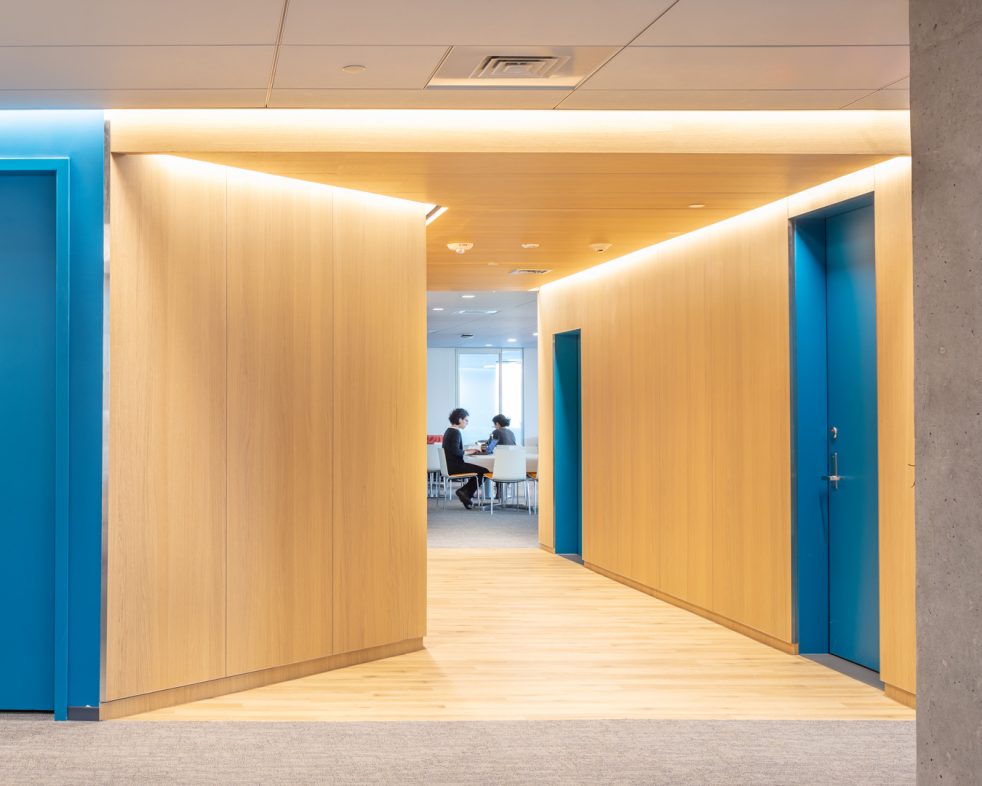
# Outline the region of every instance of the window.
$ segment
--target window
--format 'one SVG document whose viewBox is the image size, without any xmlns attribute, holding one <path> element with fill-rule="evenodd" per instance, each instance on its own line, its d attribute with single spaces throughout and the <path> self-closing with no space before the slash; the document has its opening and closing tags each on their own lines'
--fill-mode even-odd
<svg viewBox="0 0 982 786">
<path fill-rule="evenodd" d="M 466 409 L 470 412 L 469 424 L 462 434 L 464 445 L 487 439 L 494 427 L 490 419 L 500 412 L 511 419 L 511 429 L 520 445 L 523 441 L 522 420 L 523 384 L 522 349 L 487 349 L 483 350 L 457 350 L 457 405 Z"/>
</svg>

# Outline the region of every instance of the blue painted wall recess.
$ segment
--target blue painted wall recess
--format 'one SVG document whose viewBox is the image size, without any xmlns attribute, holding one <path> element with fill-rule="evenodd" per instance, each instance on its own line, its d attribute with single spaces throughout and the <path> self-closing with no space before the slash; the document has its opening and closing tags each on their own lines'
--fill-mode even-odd
<svg viewBox="0 0 982 786">
<path fill-rule="evenodd" d="M 0 112 L 0 416 L 0 642 L 0 709 L 48 709 L 60 720 L 69 716 L 71 707 L 97 707 L 99 702 L 101 598 L 103 312 L 104 118 L 102 112 L 4 112 Z"/>
</svg>

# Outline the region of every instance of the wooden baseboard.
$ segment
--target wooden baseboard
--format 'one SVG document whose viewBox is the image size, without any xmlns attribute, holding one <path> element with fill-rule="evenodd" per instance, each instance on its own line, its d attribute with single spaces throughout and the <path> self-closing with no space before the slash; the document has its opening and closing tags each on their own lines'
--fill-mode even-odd
<svg viewBox="0 0 982 786">
<path fill-rule="evenodd" d="M 903 705 L 916 709 L 916 695 L 898 687 L 884 683 L 884 692 L 887 697 Z"/>
<path fill-rule="evenodd" d="M 423 638 L 414 638 L 395 643 L 254 672 L 226 677 L 186 686 L 182 686 L 147 694 L 118 699 L 102 703 L 99 709 L 99 720 L 107 720 L 128 716 L 162 708 L 241 691 L 372 661 L 395 656 L 423 649 Z"/>
<path fill-rule="evenodd" d="M 539 548 L 549 553 L 555 553 L 554 547 L 545 544 L 539 543 Z"/>
<path fill-rule="evenodd" d="M 688 611 L 757 641 L 789 654 L 798 655 L 798 644 L 787 642 L 725 617 L 662 592 L 588 562 L 583 562 L 585 567 L 604 576 L 670 604 Z"/>
</svg>

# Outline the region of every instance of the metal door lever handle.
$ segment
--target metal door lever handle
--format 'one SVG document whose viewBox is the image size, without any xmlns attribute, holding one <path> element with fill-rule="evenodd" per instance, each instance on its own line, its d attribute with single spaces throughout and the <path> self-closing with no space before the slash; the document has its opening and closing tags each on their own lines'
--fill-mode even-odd
<svg viewBox="0 0 982 786">
<path fill-rule="evenodd" d="M 831 457 L 832 469 L 831 474 L 822 477 L 822 479 L 828 480 L 831 483 L 834 490 L 838 488 L 838 484 L 842 477 L 838 473 L 837 452 L 833 452 Z"/>
</svg>

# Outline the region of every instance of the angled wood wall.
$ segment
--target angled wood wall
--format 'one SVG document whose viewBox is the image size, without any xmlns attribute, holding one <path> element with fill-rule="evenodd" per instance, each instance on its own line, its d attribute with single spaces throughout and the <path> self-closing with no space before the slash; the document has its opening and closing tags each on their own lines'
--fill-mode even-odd
<svg viewBox="0 0 982 786">
<path fill-rule="evenodd" d="M 909 159 L 898 158 L 739 217 L 542 288 L 539 300 L 540 477 L 541 493 L 539 540 L 545 548 L 553 547 L 552 427 L 552 334 L 580 328 L 583 376 L 583 558 L 593 566 L 789 651 L 795 648 L 792 568 L 789 298 L 789 217 L 875 190 L 878 348 L 882 677 L 889 685 L 914 694 L 913 350 Z"/>
<path fill-rule="evenodd" d="M 425 283 L 423 206 L 157 156 L 115 156 L 111 166 L 110 487 L 106 587 L 106 664 L 103 697 L 109 705 L 137 707 L 136 697 L 160 691 L 189 701 L 197 685 L 212 696 L 233 676 L 268 672 L 270 682 L 310 670 L 303 663 L 327 668 L 362 659 L 342 653 L 392 654 L 421 639 L 425 629 L 425 497 L 414 479 L 424 475 L 423 457 L 410 451 L 393 468 L 393 446 L 421 443 L 425 425 Z"/>
</svg>

